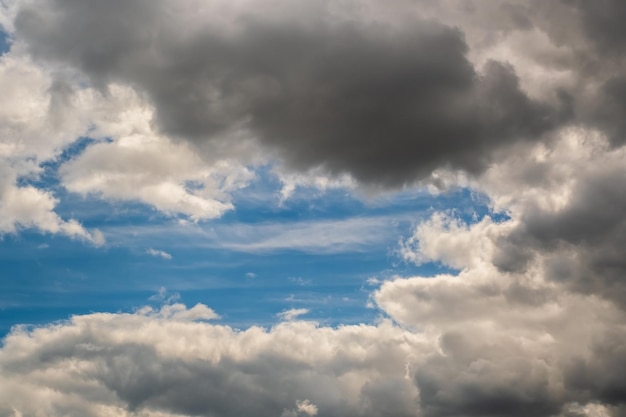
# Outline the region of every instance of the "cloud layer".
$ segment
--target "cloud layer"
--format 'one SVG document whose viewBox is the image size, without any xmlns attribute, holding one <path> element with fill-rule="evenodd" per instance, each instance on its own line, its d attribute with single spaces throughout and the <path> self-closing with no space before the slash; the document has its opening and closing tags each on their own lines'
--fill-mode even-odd
<svg viewBox="0 0 626 417">
<path fill-rule="evenodd" d="M 626 415 L 626 261 L 626 181 L 624 45 L 622 23 L 626 8 L 621 1 L 488 1 L 394 2 L 384 7 L 369 2 L 147 1 L 14 0 L 3 7 L 1 22 L 16 40 L 11 52 L 2 56 L 0 80 L 12 105 L 0 104 L 0 233 L 30 226 L 101 243 L 101 236 L 57 215 L 52 192 L 19 182 L 39 174 L 42 162 L 53 160 L 80 136 L 91 136 L 97 142 L 59 168 L 60 183 L 69 191 L 110 200 L 137 200 L 170 215 L 182 214 L 195 221 L 214 218 L 231 209 L 230 192 L 245 187 L 253 175 L 250 167 L 273 159 L 286 173 L 284 183 L 316 183 L 307 173 L 342 184 L 389 189 L 420 183 L 437 187 L 464 186 L 488 197 L 492 215 L 469 222 L 452 210 L 435 213 L 400 244 L 398 252 L 408 263 L 440 263 L 459 272 L 431 277 L 398 277 L 384 283 L 370 296 L 383 317 L 379 324 L 331 328 L 298 319 L 306 310 L 286 310 L 279 316 L 287 320 L 272 328 L 239 330 L 206 322 L 218 317 L 209 307 L 174 304 L 129 314 L 91 314 L 32 330 L 15 327 L 0 350 L 0 415 L 277 416 L 496 416 L 621 417 Z M 322 253 L 327 244 L 358 246 L 357 233 L 330 240 L 339 223 L 328 223 L 313 241 L 300 241 L 307 228 L 259 239 L 234 245 L 251 251 L 300 245 Z M 166 253 L 150 249 L 148 253 L 167 258 Z M 349 232 L 361 223 L 347 222 Z"/>
<path fill-rule="evenodd" d="M 323 167 L 334 174 L 347 173 L 366 183 L 398 186 L 426 176 L 440 166 L 477 172 L 484 169 L 494 150 L 520 140 L 536 140 L 568 118 L 568 105 L 555 94 L 550 102 L 539 102 L 528 97 L 520 88 L 514 69 L 504 63 L 490 62 L 478 70 L 467 60 L 467 47 L 461 31 L 442 24 L 417 18 L 409 23 L 386 21 L 369 15 L 355 21 L 349 15 L 358 12 L 358 4 L 349 3 L 345 8 L 331 2 L 319 2 L 309 6 L 287 1 L 280 7 L 264 1 L 228 5 L 224 2 L 192 2 L 181 6 L 166 0 L 154 2 L 120 2 L 103 6 L 96 2 L 28 2 L 18 9 L 15 19 L 16 36 L 25 41 L 29 52 L 35 57 L 80 71 L 96 85 L 106 87 L 111 81 L 134 86 L 156 107 L 156 122 L 164 132 L 201 146 L 222 141 L 233 142 L 240 130 L 283 157 L 289 166 L 304 169 Z"/>
</svg>

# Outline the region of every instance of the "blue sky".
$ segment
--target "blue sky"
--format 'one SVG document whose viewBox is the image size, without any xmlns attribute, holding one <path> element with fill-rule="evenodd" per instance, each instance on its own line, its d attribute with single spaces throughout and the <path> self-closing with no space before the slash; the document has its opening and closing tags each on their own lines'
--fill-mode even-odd
<svg viewBox="0 0 626 417">
<path fill-rule="evenodd" d="M 300 187 L 288 201 L 279 201 L 280 184 L 267 168 L 257 172 L 258 179 L 233 197 L 235 209 L 216 220 L 180 224 L 182 218 L 163 215 L 144 205 L 104 201 L 95 197 L 83 197 L 67 192 L 58 183 L 55 172 L 60 164 L 80 154 L 89 141 L 82 141 L 80 146 L 74 145 L 53 162 L 44 164 L 44 173 L 36 179 L 22 178 L 23 184 L 33 184 L 52 190 L 60 201 L 56 211 L 62 218 L 74 218 L 87 227 L 101 229 L 107 241 L 103 247 L 94 247 L 83 242 L 26 229 L 3 237 L 0 242 L 4 279 L 0 282 L 2 314 L 1 329 L 4 334 L 15 324 L 41 324 L 95 311 L 132 311 L 145 305 L 157 305 L 172 297 L 189 304 L 202 303 L 212 306 L 222 317 L 222 323 L 244 328 L 253 325 L 269 326 L 279 321 L 277 313 L 294 308 L 308 308 L 307 317 L 331 325 L 343 323 L 372 323 L 381 313 L 368 304 L 373 278 L 380 280 L 409 275 L 432 275 L 449 271 L 440 264 L 414 265 L 402 259 L 398 252 L 400 240 L 410 236 L 415 226 L 436 211 L 464 207 L 459 214 L 469 222 L 488 214 L 485 198 L 463 189 L 436 195 L 418 190 L 360 198 L 346 189 L 323 191 Z M 159 298 L 158 293 L 164 289 L 167 294 Z"/>
<path fill-rule="evenodd" d="M 205 303 L 220 313 L 222 323 L 243 328 L 253 325 L 270 326 L 280 321 L 279 312 L 303 307 L 309 311 L 305 317 L 333 326 L 350 323 L 371 323 L 380 318 L 381 312 L 372 306 L 369 298 L 377 283 L 398 276 L 417 275 L 430 276 L 451 270 L 437 262 L 418 266 L 404 260 L 398 252 L 402 240 L 408 238 L 418 224 L 437 212 L 450 210 L 470 224 L 489 214 L 487 197 L 461 187 L 437 194 L 418 187 L 402 191 L 368 194 L 345 188 L 320 189 L 301 185 L 283 202 L 280 195 L 282 184 L 270 165 L 256 168 L 254 181 L 231 195 L 234 208 L 217 219 L 194 222 L 183 215 L 164 214 L 147 205 L 135 202 L 105 200 L 95 195 L 79 195 L 64 188 L 58 177 L 59 167 L 77 158 L 98 141 L 84 137 L 72 142 L 53 159 L 42 162 L 38 174 L 17 178 L 19 186 L 33 186 L 51 192 L 58 201 L 55 211 L 63 219 L 76 219 L 86 228 L 102 230 L 106 240 L 105 246 L 95 247 L 82 241 L 26 228 L 1 236 L 0 253 L 4 278 L 0 283 L 0 333 L 5 334 L 16 324 L 42 324 L 67 319 L 73 315 L 95 312 L 130 312 L 145 306 L 180 301 L 188 304 Z"/>
</svg>

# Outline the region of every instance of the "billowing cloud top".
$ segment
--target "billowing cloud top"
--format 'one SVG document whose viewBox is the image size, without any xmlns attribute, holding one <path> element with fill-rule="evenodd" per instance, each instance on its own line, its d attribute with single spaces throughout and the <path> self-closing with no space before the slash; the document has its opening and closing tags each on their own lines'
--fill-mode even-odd
<svg viewBox="0 0 626 417">
<path fill-rule="evenodd" d="M 263 146 L 275 151 L 292 167 L 304 169 L 320 166 L 335 174 L 346 172 L 367 183 L 393 185 L 414 182 L 441 166 L 478 172 L 485 168 L 494 150 L 520 140 L 536 140 L 567 118 L 568 106 L 557 94 L 546 102 L 530 99 L 520 88 L 516 73 L 507 63 L 489 62 L 478 72 L 467 58 L 467 46 L 460 29 L 416 17 L 407 23 L 375 16 L 376 10 L 359 14 L 360 2 L 341 5 L 326 1 L 310 3 L 257 1 L 240 3 L 195 1 L 183 3 L 163 0 L 106 3 L 96 2 L 33 2 L 18 9 L 15 19 L 15 33 L 34 57 L 81 71 L 93 84 L 104 88 L 113 82 L 131 85 L 147 98 L 155 108 L 158 127 L 165 133 L 201 146 L 220 140 L 232 141 L 236 130 L 243 130 Z"/>
<path fill-rule="evenodd" d="M 0 58 L 0 83 L 6 100 L 0 103 L 0 233 L 31 227 L 104 245 L 104 235 L 54 213 L 58 199 L 48 190 L 22 181 L 41 175 L 43 162 L 58 161 L 58 182 L 70 192 L 111 200 L 140 201 L 165 214 L 196 222 L 218 217 L 234 207 L 230 195 L 247 187 L 259 166 L 271 164 L 285 185 L 284 198 L 299 184 L 387 191 L 414 186 L 465 187 L 487 196 L 492 215 L 467 223 L 453 210 L 436 212 L 401 243 L 398 252 L 408 263 L 436 262 L 458 272 L 430 277 L 397 277 L 381 284 L 370 297 L 384 319 L 373 325 L 328 327 L 306 320 L 307 309 L 284 310 L 276 327 L 239 330 L 209 322 L 219 315 L 204 304 L 188 309 L 180 303 L 129 314 L 91 314 L 36 329 L 14 328 L 0 350 L 0 416 L 183 416 L 497 416 L 626 417 L 626 135 L 626 89 L 623 22 L 626 3 L 616 0 L 393 1 L 193 0 L 15 0 L 3 2 L 0 22 L 11 37 L 12 48 Z M 82 136 L 92 140 L 85 150 L 65 160 L 59 156 Z M 173 259 L 167 251 L 146 249 L 151 256 Z"/>
</svg>

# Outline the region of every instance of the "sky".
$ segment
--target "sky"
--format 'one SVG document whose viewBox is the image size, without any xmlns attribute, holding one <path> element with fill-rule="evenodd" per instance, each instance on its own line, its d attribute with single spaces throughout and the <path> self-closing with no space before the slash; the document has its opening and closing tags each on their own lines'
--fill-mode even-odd
<svg viewBox="0 0 626 417">
<path fill-rule="evenodd" d="M 626 3 L 618 0 L 438 0 L 315 0 L 0 0 L 0 417 L 242 417 L 626 417 L 626 59 Z"/>
</svg>

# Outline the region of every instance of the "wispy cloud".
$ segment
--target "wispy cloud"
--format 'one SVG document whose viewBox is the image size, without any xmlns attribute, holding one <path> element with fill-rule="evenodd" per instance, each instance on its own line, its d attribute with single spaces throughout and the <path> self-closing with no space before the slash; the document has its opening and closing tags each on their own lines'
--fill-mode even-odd
<svg viewBox="0 0 626 417">
<path fill-rule="evenodd" d="M 150 225 L 127 227 L 116 227 L 104 229 L 112 244 L 124 246 L 137 244 L 143 240 L 147 242 L 163 241 L 167 240 L 167 244 L 179 247 L 190 245 L 196 248 L 226 249 L 237 252 L 252 253 L 265 253 L 285 251 L 296 251 L 312 254 L 333 254 L 362 252 L 376 248 L 385 251 L 387 246 L 396 244 L 398 235 L 410 232 L 410 228 L 402 229 L 412 223 L 408 214 L 362 217 L 334 220 L 310 220 L 295 222 L 233 223 L 213 224 L 209 227 L 199 224 L 188 224 L 183 227 L 178 224 L 155 226 Z M 164 251 L 150 248 L 145 253 L 171 260 L 171 255 Z M 172 236 L 182 237 L 172 240 Z"/>
<path fill-rule="evenodd" d="M 168 290 L 163 286 L 161 286 L 156 294 L 149 297 L 149 300 L 152 301 L 159 302 L 165 304 L 169 304 L 179 300 L 180 298 L 180 294 L 176 292 L 172 293 L 168 292 Z"/>
<path fill-rule="evenodd" d="M 173 258 L 172 255 L 164 251 L 151 248 L 150 248 L 146 250 L 146 253 L 150 255 L 155 257 L 159 257 L 163 259 L 170 260 Z"/>
<path fill-rule="evenodd" d="M 220 246 L 237 251 L 248 252 L 266 252 L 286 250 L 294 250 L 312 253 L 336 253 L 361 251 L 368 247 L 383 244 L 393 237 L 394 233 L 390 218 L 382 217 L 372 217 L 368 218 L 354 218 L 343 220 L 311 221 L 287 224 L 237 225 L 215 230 L 220 236 L 219 242 Z"/>
<path fill-rule="evenodd" d="M 294 308 L 292 309 L 286 310 L 277 314 L 277 318 L 278 317 L 282 320 L 286 321 L 290 321 L 308 313 L 309 313 L 309 310 L 305 308 L 300 308 L 298 309 Z"/>
</svg>

